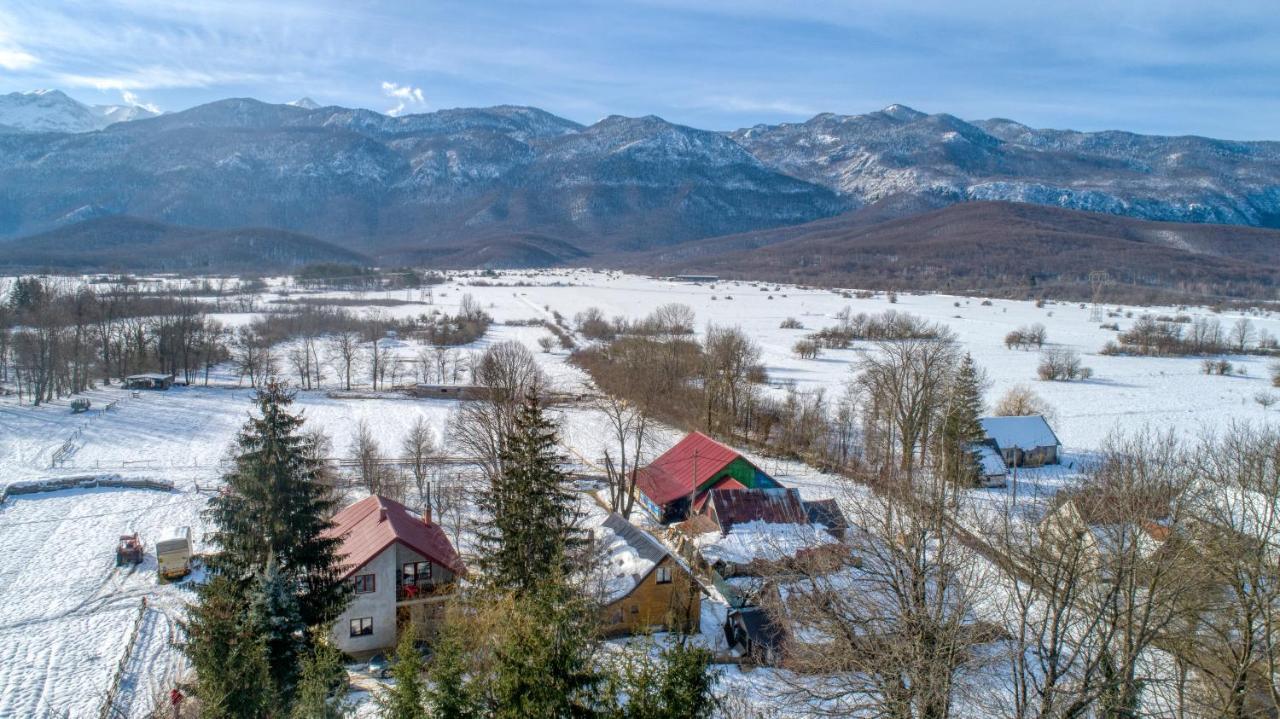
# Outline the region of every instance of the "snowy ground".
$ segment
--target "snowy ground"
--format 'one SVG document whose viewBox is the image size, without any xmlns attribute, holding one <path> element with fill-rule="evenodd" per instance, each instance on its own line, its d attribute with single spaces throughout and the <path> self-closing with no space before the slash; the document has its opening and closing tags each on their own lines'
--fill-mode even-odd
<svg viewBox="0 0 1280 719">
<path fill-rule="evenodd" d="M 187 524 L 204 534 L 199 512 L 218 483 L 231 442 L 251 408 L 249 391 L 224 367 L 212 374 L 216 385 L 138 394 L 107 387 L 87 393 L 95 408 L 87 414 L 72 415 L 67 399 L 36 408 L 0 397 L 0 487 L 15 481 L 96 473 L 172 480 L 175 493 L 118 489 L 82 490 L 13 497 L 0 511 L 0 645 L 0 717 L 38 717 L 55 710 L 69 710 L 71 716 L 94 716 L 127 645 L 144 596 L 149 602 L 121 687 L 132 716 L 142 716 L 155 692 L 168 686 L 182 663 L 170 643 L 186 589 L 156 584 L 153 564 L 123 573 L 112 566 L 116 537 L 127 530 L 154 537 L 163 526 Z M 668 301 L 694 307 L 701 329 L 709 323 L 740 325 L 760 344 L 771 380 L 836 394 L 864 346 L 807 360 L 796 359 L 789 348 L 805 334 L 835 323 L 834 315 L 845 307 L 868 314 L 893 309 L 947 324 L 990 377 L 989 402 L 1016 383 L 1028 384 L 1057 408 L 1056 430 L 1072 462 L 1087 458 L 1112 431 L 1147 427 L 1191 434 L 1239 419 L 1262 422 L 1267 415 L 1252 398 L 1269 387 L 1265 358 L 1232 357 L 1248 374 L 1228 377 L 1202 375 L 1198 358 L 1105 357 L 1096 353 L 1115 332 L 1101 329 L 1079 305 L 1033 303 L 928 295 L 850 299 L 830 291 L 745 283 L 690 285 L 611 273 L 562 271 L 462 278 L 431 290 L 326 294 L 351 298 L 402 300 L 412 304 L 350 308 L 391 317 L 454 310 L 464 294 L 472 294 L 499 323 L 574 314 L 590 306 L 635 320 Z M 321 428 L 333 439 L 333 455 L 345 456 L 357 421 L 365 418 L 386 451 L 394 453 L 409 425 L 424 416 L 443 438 L 453 402 L 396 398 L 336 399 L 318 391 L 298 394 L 309 426 Z M 1075 348 L 1096 374 L 1089 382 L 1050 383 L 1034 380 L 1038 353 L 1005 349 L 1002 337 L 1012 329 L 1035 322 L 1046 325 L 1050 344 Z M 587 407 L 560 409 L 564 450 L 575 465 L 590 470 L 602 457 L 605 439 L 601 417 Z M 753 456 L 761 467 L 808 499 L 834 497 L 857 503 L 859 489 L 797 463 Z M 567 363 L 564 351 L 540 352 L 535 345 L 546 329 L 498 324 L 466 353 L 509 338 L 529 345 L 559 387 L 573 392 L 584 387 L 585 376 Z M 1022 495 L 1049 494 L 1075 479 L 1069 467 L 1023 473 L 1017 489 Z M 770 677 L 770 669 L 747 673 L 732 668 L 723 678 L 725 690 L 737 693 Z M 717 647 L 724 607 L 707 602 L 704 640 Z M 1013 488 L 974 491 L 974 499 L 995 509 L 1011 499 Z M 228 309 L 218 317 L 229 325 L 246 324 L 257 315 Z M 1254 325 L 1280 336 L 1280 318 L 1255 315 Z M 1108 318 L 1126 328 L 1147 309 L 1126 308 L 1135 318 Z M 803 322 L 805 330 L 783 330 L 778 325 L 789 316 Z M 396 354 L 412 360 L 420 348 L 406 341 Z M 656 444 L 665 448 L 679 437 L 665 430 Z M 53 455 L 69 446 L 64 462 L 51 467 Z M 280 294 L 270 294 L 256 303 L 259 311 Z M 1219 320 L 1228 328 L 1237 315 L 1223 314 Z M 287 289 L 283 281 L 272 281 L 272 293 Z M 1151 314 L 1175 314 L 1174 308 L 1157 308 Z M 1189 308 L 1183 314 L 1209 314 L 1208 310 Z"/>
</svg>

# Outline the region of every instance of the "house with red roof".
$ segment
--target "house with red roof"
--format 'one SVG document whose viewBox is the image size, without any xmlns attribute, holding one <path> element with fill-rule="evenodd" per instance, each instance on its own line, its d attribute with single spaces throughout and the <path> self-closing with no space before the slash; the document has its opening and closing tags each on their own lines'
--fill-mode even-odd
<svg viewBox="0 0 1280 719">
<path fill-rule="evenodd" d="M 466 568 L 443 529 L 431 519 L 430 514 L 418 515 L 394 500 L 374 495 L 349 506 L 335 514 L 329 536 L 340 537 L 343 578 L 351 583 L 352 592 L 350 605 L 334 624 L 332 634 L 337 646 L 348 654 L 359 655 L 394 647 L 401 631 L 412 624 L 424 637 L 431 635 L 442 619 L 445 598 L 452 592 L 457 578 L 466 574 Z"/>
<path fill-rule="evenodd" d="M 749 488 L 781 488 L 778 483 L 735 450 L 698 431 L 685 436 L 682 440 L 637 473 L 636 486 L 641 503 L 655 516 L 665 523 L 680 521 L 703 511 L 711 490 L 731 490 Z"/>
</svg>

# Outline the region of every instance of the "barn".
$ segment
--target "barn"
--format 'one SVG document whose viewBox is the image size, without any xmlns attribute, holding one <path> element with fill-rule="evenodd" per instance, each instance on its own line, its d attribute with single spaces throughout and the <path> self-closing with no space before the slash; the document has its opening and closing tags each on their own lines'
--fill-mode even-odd
<svg viewBox="0 0 1280 719">
<path fill-rule="evenodd" d="M 680 521 L 703 511 L 711 489 L 781 488 L 777 482 L 735 450 L 720 443 L 700 432 L 694 432 L 685 436 L 682 440 L 637 473 L 636 485 L 642 505 L 663 523 Z"/>
<path fill-rule="evenodd" d="M 994 448 L 1008 467 L 1036 467 L 1059 463 L 1061 443 L 1043 415 L 1005 416 L 979 418 L 985 437 L 985 444 Z"/>
<path fill-rule="evenodd" d="M 593 537 L 603 556 L 599 578 L 602 591 L 601 628 L 606 636 L 636 635 L 656 631 L 680 630 L 687 632 L 698 632 L 701 609 L 701 589 L 689 569 L 655 539 L 616 513 L 609 513 L 600 524 L 593 529 Z"/>
</svg>

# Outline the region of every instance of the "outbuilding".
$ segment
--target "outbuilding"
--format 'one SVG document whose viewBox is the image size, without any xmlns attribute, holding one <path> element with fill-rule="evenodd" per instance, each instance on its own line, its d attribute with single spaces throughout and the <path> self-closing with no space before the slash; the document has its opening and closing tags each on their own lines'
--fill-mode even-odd
<svg viewBox="0 0 1280 719">
<path fill-rule="evenodd" d="M 602 594 L 601 628 L 606 637 L 642 634 L 654 631 L 672 631 L 697 632 L 700 626 L 701 588 L 689 569 L 654 538 L 616 513 L 609 513 L 591 533 L 602 554 L 599 583 Z"/>
<path fill-rule="evenodd" d="M 777 482 L 735 450 L 720 443 L 700 432 L 694 432 L 685 436 L 682 440 L 637 473 L 636 485 L 642 505 L 664 524 L 683 520 L 702 511 L 712 489 L 729 490 L 748 488 L 781 488 Z"/>
<path fill-rule="evenodd" d="M 1035 467 L 1060 463 L 1061 443 L 1043 415 L 1001 416 L 979 418 L 985 437 L 985 444 L 995 449 L 1007 467 Z"/>
<path fill-rule="evenodd" d="M 132 390 L 167 390 L 172 386 L 173 380 L 173 376 L 168 374 L 158 373 L 142 373 L 125 377 L 125 388 Z"/>
</svg>

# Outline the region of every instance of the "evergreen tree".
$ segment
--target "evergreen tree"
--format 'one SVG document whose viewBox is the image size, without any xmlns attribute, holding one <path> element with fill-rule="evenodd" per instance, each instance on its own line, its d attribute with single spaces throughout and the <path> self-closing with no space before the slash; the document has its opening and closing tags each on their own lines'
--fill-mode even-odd
<svg viewBox="0 0 1280 719">
<path fill-rule="evenodd" d="M 300 664 L 306 649 L 306 628 L 301 619 L 296 592 L 291 582 L 284 576 L 274 558 L 270 557 L 266 566 L 249 594 L 248 613 L 249 622 L 264 645 L 273 684 L 283 701 L 287 703 L 292 699 L 300 671 Z"/>
<path fill-rule="evenodd" d="M 227 490 L 210 501 L 209 517 L 218 529 L 214 539 L 220 551 L 210 560 L 211 569 L 247 585 L 270 557 L 274 557 L 282 574 L 296 586 L 299 612 L 306 627 L 327 624 L 342 612 L 348 599 L 346 584 L 340 580 L 338 550 L 340 539 L 325 534 L 337 504 L 327 486 L 318 481 L 322 467 L 309 446 L 313 440 L 300 432 L 303 416 L 288 413 L 293 397 L 283 384 L 270 381 L 255 394 L 259 415 L 251 417 L 237 437 L 239 451 L 233 470 L 224 478 Z"/>
<path fill-rule="evenodd" d="M 539 399 L 531 393 L 519 409 L 512 433 L 503 444 L 502 470 L 479 497 L 478 503 L 486 518 L 479 531 L 480 557 L 479 563 L 485 578 L 493 587 L 523 594 L 531 592 L 551 574 L 570 575 L 570 557 L 586 543 L 577 525 L 576 497 L 561 466 L 561 456 L 556 452 L 556 427 L 545 417 Z"/>
<path fill-rule="evenodd" d="M 461 627 L 449 620 L 443 628 L 434 645 L 434 652 L 428 675 L 430 682 L 426 692 L 426 697 L 432 719 L 473 719 L 479 717 L 477 704 L 468 681 L 468 654 Z"/>
<path fill-rule="evenodd" d="M 494 719 L 563 719 L 596 717 L 602 714 L 598 695 L 603 679 L 593 661 L 593 628 L 589 618 L 594 614 L 585 597 L 564 584 L 554 572 L 551 578 L 511 605 L 515 608 L 494 654 L 494 665 L 487 689 Z"/>
<path fill-rule="evenodd" d="M 715 708 L 715 701 L 711 691 L 717 679 L 717 674 L 708 668 L 712 657 L 710 651 L 681 642 L 663 650 L 655 660 L 648 653 L 629 655 L 611 677 L 610 702 L 612 709 L 611 716 L 616 719 L 709 719 Z"/>
<path fill-rule="evenodd" d="M 951 383 L 950 392 L 941 427 L 941 456 L 943 476 L 949 481 L 965 485 L 974 485 L 978 478 L 978 468 L 974 445 L 985 437 L 979 421 L 983 406 L 982 397 L 984 378 L 970 356 L 966 354 Z"/>
<path fill-rule="evenodd" d="M 401 632 L 395 656 L 396 661 L 391 673 L 395 680 L 394 684 L 380 699 L 383 719 L 422 719 L 426 717 L 425 708 L 426 690 L 422 675 L 425 666 L 415 644 L 416 632 L 410 627 Z"/>
<path fill-rule="evenodd" d="M 215 575 L 200 588 L 200 601 L 189 606 L 187 618 L 182 625 L 188 640 L 184 649 L 199 679 L 195 692 L 202 708 L 202 717 L 209 719 L 255 719 L 267 715 L 273 702 L 274 688 L 269 670 L 266 645 L 253 627 L 244 620 L 248 610 L 237 587 L 227 577 Z"/>
<path fill-rule="evenodd" d="M 344 719 L 351 714 L 351 708 L 343 696 L 347 679 L 340 651 L 323 637 L 317 636 L 313 643 L 313 650 L 303 657 L 300 677 L 290 719 Z"/>
</svg>

